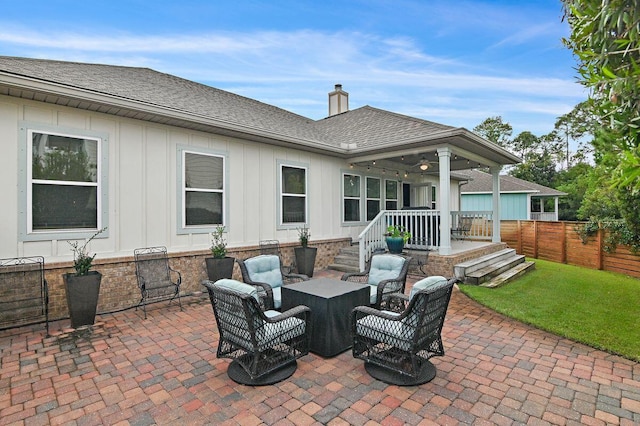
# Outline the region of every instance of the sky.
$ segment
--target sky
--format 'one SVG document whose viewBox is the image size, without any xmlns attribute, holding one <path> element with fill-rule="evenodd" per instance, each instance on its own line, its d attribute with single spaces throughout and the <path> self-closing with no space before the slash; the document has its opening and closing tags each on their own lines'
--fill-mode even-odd
<svg viewBox="0 0 640 426">
<path fill-rule="evenodd" d="M 312 119 L 322 119 L 328 115 L 328 93 L 339 83 L 349 94 L 350 110 L 366 105 L 471 130 L 488 117 L 499 116 L 514 127 L 513 137 L 525 130 L 540 136 L 551 131 L 558 116 L 567 113 L 588 94 L 577 81 L 576 61 L 561 39 L 570 35 L 567 23 L 562 21 L 561 0 L 338 0 L 196 0 L 92 0 L 37 0 L 26 2 L 2 0 L 0 19 L 0 55 L 52 59 L 151 68 L 271 104 Z"/>
</svg>

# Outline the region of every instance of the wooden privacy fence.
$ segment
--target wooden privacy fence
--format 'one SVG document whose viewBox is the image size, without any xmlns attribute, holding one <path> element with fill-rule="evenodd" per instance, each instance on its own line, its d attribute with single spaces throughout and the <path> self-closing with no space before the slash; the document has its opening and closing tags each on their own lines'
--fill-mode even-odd
<svg viewBox="0 0 640 426">
<path fill-rule="evenodd" d="M 599 230 L 595 236 L 589 238 L 584 244 L 576 230 L 585 226 L 585 222 L 567 222 L 521 221 L 501 221 L 501 239 L 520 254 L 535 258 L 590 268 L 616 272 L 640 278 L 640 256 L 632 254 L 626 246 L 619 245 L 614 253 L 606 253 L 603 248 L 603 243 L 605 235 L 603 230 Z"/>
</svg>

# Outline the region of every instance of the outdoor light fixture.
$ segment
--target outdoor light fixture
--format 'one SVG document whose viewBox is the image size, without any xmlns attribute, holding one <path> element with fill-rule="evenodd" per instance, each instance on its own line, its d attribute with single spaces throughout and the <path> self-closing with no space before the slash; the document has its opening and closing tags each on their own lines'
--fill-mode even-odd
<svg viewBox="0 0 640 426">
<path fill-rule="evenodd" d="M 424 163 L 421 163 L 419 167 L 420 167 L 421 170 L 426 171 L 428 169 L 429 165 L 427 162 L 422 162 Z"/>
</svg>

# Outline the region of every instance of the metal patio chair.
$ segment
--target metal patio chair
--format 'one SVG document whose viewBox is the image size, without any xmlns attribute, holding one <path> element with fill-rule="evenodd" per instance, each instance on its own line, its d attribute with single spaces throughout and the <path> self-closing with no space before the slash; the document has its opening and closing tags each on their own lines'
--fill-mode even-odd
<svg viewBox="0 0 640 426">
<path fill-rule="evenodd" d="M 364 306 L 356 307 L 352 312 L 351 322 L 353 341 L 353 357 L 365 360 L 365 369 L 372 377 L 387 383 L 407 386 L 425 383 L 435 378 L 436 370 L 429 359 L 434 356 L 440 356 L 444 354 L 441 332 L 449 302 L 456 279 L 447 280 L 445 277 L 435 276 L 423 279 L 415 284 L 409 297 L 401 294 L 395 295 L 405 303 L 405 309 L 401 313 L 382 310 Z"/>
<path fill-rule="evenodd" d="M 259 240 L 260 254 L 263 255 L 276 255 L 280 258 L 283 272 L 287 273 L 287 274 L 291 273 L 294 268 L 294 265 L 285 265 L 280 246 L 279 240 Z"/>
<path fill-rule="evenodd" d="M 140 301 L 136 307 L 142 306 L 144 313 L 144 318 L 147 319 L 146 305 L 154 302 L 168 299 L 170 304 L 176 297 L 181 311 L 180 289 L 182 278 L 180 273 L 170 267 L 166 247 L 162 246 L 135 249 L 134 253 L 135 261 L 137 282 L 141 293 L 141 297 Z"/>
<path fill-rule="evenodd" d="M 452 239 L 457 240 L 465 240 L 469 238 L 470 233 L 474 218 L 472 217 L 460 217 L 459 222 L 457 227 L 451 229 L 451 235 Z"/>
<path fill-rule="evenodd" d="M 24 257 L 0 259 L 0 329 L 37 323 L 44 322 L 47 336 L 49 336 L 49 300 L 48 285 L 44 273 L 44 258 L 40 256 L 34 257 Z"/>
<path fill-rule="evenodd" d="M 273 384 L 290 377 L 298 367 L 295 360 L 309 353 L 309 329 L 310 309 L 305 306 L 298 306 L 281 313 L 273 310 L 263 311 L 258 302 L 258 292 L 254 286 L 229 279 L 223 279 L 215 282 L 207 281 L 203 283 L 207 289 L 214 313 L 219 333 L 217 357 L 233 359 L 227 370 L 228 376 L 237 383 L 255 386 Z"/>
</svg>

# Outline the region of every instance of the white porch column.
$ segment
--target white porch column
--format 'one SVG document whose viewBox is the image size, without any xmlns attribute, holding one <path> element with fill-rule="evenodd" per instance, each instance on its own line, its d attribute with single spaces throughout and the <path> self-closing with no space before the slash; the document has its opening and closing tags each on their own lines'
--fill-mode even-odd
<svg viewBox="0 0 640 426">
<path fill-rule="evenodd" d="M 555 198 L 554 196 L 555 208 L 555 221 L 558 221 L 559 213 L 559 198 L 557 195 Z"/>
<path fill-rule="evenodd" d="M 493 223 L 492 242 L 501 242 L 500 225 L 501 218 L 500 209 L 501 209 L 500 202 L 500 179 L 499 175 L 501 170 L 501 166 L 495 166 L 489 168 L 492 176 L 493 188 Z"/>
<path fill-rule="evenodd" d="M 447 147 L 442 148 L 438 148 L 440 189 L 439 193 L 440 201 L 440 228 L 439 230 L 440 236 L 439 255 L 447 255 L 451 254 L 451 235 L 450 231 L 451 227 L 450 200 L 450 191 L 451 185 L 450 168 L 451 150 Z"/>
</svg>

